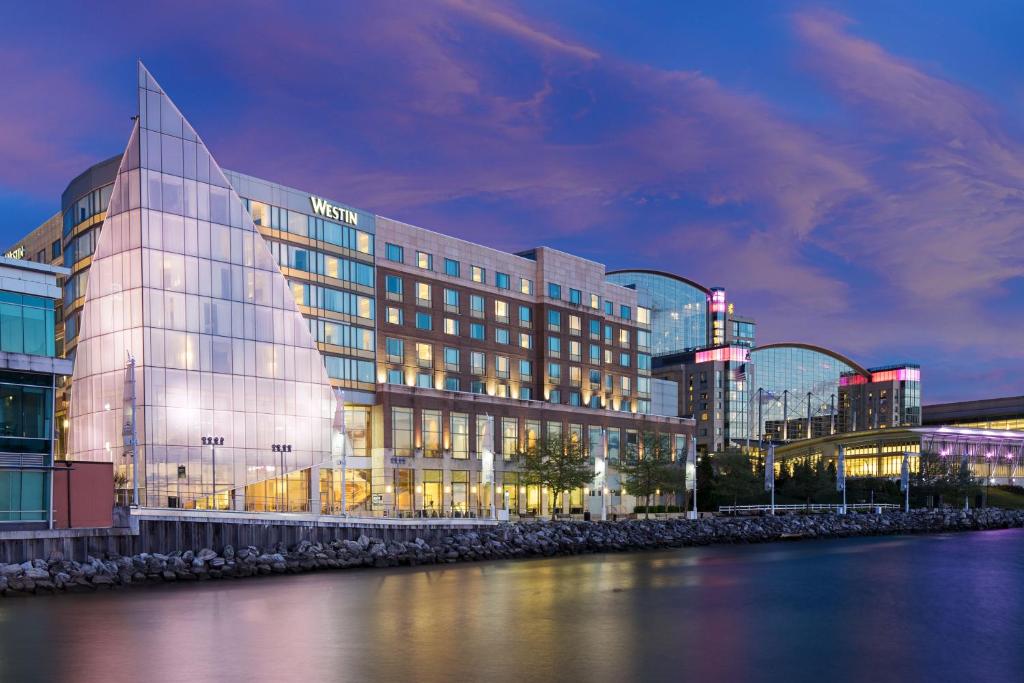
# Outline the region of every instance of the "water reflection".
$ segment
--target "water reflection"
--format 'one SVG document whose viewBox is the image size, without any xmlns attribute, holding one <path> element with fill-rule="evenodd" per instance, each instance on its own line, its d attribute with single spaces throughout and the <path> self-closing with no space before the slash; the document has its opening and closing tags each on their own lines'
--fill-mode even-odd
<svg viewBox="0 0 1024 683">
<path fill-rule="evenodd" d="M 100 594 L 0 601 L 0 680 L 149 681 L 192 680 L 408 681 L 547 680 L 615 681 L 636 680 L 737 680 L 1018 679 L 1024 660 L 1019 640 L 1024 628 L 1020 577 L 1024 575 L 1024 530 L 976 534 L 693 549 L 667 553 L 599 556 L 430 568 L 331 573 L 183 586 L 164 586 Z"/>
</svg>

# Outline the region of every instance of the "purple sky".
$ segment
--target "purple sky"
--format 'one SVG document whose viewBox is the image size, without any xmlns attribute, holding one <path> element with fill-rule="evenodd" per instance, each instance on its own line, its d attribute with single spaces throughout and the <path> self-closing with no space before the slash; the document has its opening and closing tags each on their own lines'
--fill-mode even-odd
<svg viewBox="0 0 1024 683">
<path fill-rule="evenodd" d="M 545 243 L 619 267 L 651 267 L 679 273 L 711 286 L 726 286 L 738 312 L 759 320 L 759 342 L 800 341 L 830 346 L 870 366 L 906 360 L 923 364 L 925 403 L 1024 393 L 1024 91 L 1024 13 L 1013 2 L 953 3 L 927 2 L 787 3 L 596 3 L 589 0 L 511 4 L 445 1 L 275 4 L 252 1 L 234 6 L 177 0 L 139 4 L 21 3 L 0 9 L 6 36 L 0 51 L 0 203 L 6 244 L 56 211 L 66 182 L 90 164 L 123 150 L 134 111 L 134 60 L 140 56 L 211 147 L 222 166 L 320 193 L 377 213 L 511 251 Z"/>
</svg>

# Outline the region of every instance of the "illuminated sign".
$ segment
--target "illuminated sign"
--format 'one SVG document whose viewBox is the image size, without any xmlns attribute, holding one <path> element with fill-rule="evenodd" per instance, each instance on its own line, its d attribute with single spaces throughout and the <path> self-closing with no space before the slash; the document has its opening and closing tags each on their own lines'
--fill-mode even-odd
<svg viewBox="0 0 1024 683">
<path fill-rule="evenodd" d="M 314 214 L 320 215 L 328 219 L 341 221 L 353 225 L 358 225 L 358 216 L 355 211 L 334 205 L 327 201 L 313 196 L 309 196 Z"/>
<path fill-rule="evenodd" d="M 22 245 L 5 253 L 4 256 L 5 258 L 16 259 L 23 259 L 25 255 L 25 247 Z"/>
</svg>

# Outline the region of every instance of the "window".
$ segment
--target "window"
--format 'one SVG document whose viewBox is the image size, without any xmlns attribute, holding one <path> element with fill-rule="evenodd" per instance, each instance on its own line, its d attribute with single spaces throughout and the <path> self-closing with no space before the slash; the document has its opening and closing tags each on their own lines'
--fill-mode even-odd
<svg viewBox="0 0 1024 683">
<path fill-rule="evenodd" d="M 404 361 L 404 343 L 402 339 L 386 338 L 386 354 L 388 362 L 401 363 Z"/>
<path fill-rule="evenodd" d="M 650 394 L 650 384 L 651 378 L 644 376 L 638 376 L 637 381 L 637 392 L 641 394 Z"/>
<path fill-rule="evenodd" d="M 485 326 L 480 323 L 470 323 L 470 337 L 475 340 L 485 340 Z"/>
<path fill-rule="evenodd" d="M 619 364 L 623 367 L 630 367 L 630 354 L 625 352 L 620 353 Z"/>
<path fill-rule="evenodd" d="M 451 449 L 453 458 L 462 459 L 467 459 L 469 455 L 469 414 L 452 412 L 450 416 Z"/>
<path fill-rule="evenodd" d="M 519 347 L 526 349 L 532 349 L 533 345 L 533 338 L 532 334 L 526 333 L 519 333 Z"/>
<path fill-rule="evenodd" d="M 619 344 L 624 347 L 629 347 L 630 343 L 630 337 L 629 330 L 625 328 L 620 328 L 619 333 Z"/>
<path fill-rule="evenodd" d="M 561 379 L 561 365 L 558 363 L 548 363 L 548 370 L 549 380 L 556 382 Z"/>
<path fill-rule="evenodd" d="M 520 326 L 525 327 L 532 327 L 532 308 L 521 304 L 518 308 L 518 317 Z"/>
<path fill-rule="evenodd" d="M 403 282 L 401 277 L 394 275 L 385 275 L 385 286 L 386 298 L 399 301 L 402 299 L 403 289 Z"/>
<path fill-rule="evenodd" d="M 624 396 L 628 396 L 631 392 L 631 378 L 628 376 L 621 376 L 621 391 Z"/>
<path fill-rule="evenodd" d="M 444 330 L 445 334 L 453 335 L 457 336 L 459 333 L 459 321 L 456 319 L 448 318 L 444 318 Z"/>
<path fill-rule="evenodd" d="M 547 336 L 548 344 L 548 349 L 549 355 L 556 358 L 560 356 L 561 350 L 561 341 L 559 337 L 553 336 Z"/>
<path fill-rule="evenodd" d="M 548 283 L 548 296 L 553 299 L 560 300 L 561 298 L 561 285 L 554 283 Z"/>
<path fill-rule="evenodd" d="M 411 456 L 413 453 L 413 410 L 409 408 L 392 407 L 392 449 L 395 456 Z"/>
<path fill-rule="evenodd" d="M 460 265 L 459 261 L 448 258 L 444 258 L 444 262 L 445 274 L 452 277 L 460 277 Z"/>
<path fill-rule="evenodd" d="M 417 329 L 424 330 L 432 330 L 432 315 L 427 313 L 417 312 L 415 316 L 415 325 Z"/>
<path fill-rule="evenodd" d="M 509 460 L 518 453 L 519 447 L 518 418 L 503 417 L 501 423 L 502 427 L 501 446 L 501 451 L 505 460 Z"/>
<path fill-rule="evenodd" d="M 451 371 L 458 372 L 460 368 L 460 353 L 459 349 L 450 347 L 444 347 L 444 362 L 446 370 Z"/>
<path fill-rule="evenodd" d="M 561 403 L 561 393 L 559 389 L 552 389 L 549 393 L 549 399 L 550 403 L 557 404 Z"/>
<path fill-rule="evenodd" d="M 578 387 L 582 386 L 582 369 L 578 366 L 569 366 L 569 381 L 571 386 Z"/>
<path fill-rule="evenodd" d="M 459 312 L 459 293 L 457 290 L 445 288 L 443 293 L 445 309 L 450 312 Z"/>
<path fill-rule="evenodd" d="M 601 383 L 601 371 L 592 368 L 589 372 L 589 383 L 591 389 L 600 389 Z"/>
<path fill-rule="evenodd" d="M 519 392 L 519 400 L 532 400 L 532 387 L 520 387 Z"/>
<path fill-rule="evenodd" d="M 581 335 L 581 320 L 579 316 L 573 315 L 568 315 L 569 327 L 569 331 L 571 335 L 577 336 Z"/>
<path fill-rule="evenodd" d="M 532 370 L 533 365 L 531 360 L 521 359 L 519 362 L 519 369 L 520 379 L 523 381 L 528 381 L 532 380 L 533 371 Z"/>
<path fill-rule="evenodd" d="M 417 305 L 426 306 L 430 306 L 432 301 L 432 288 L 428 283 L 418 282 L 416 284 L 416 301 Z"/>
<path fill-rule="evenodd" d="M 420 367 L 431 368 L 433 367 L 433 362 L 432 345 L 428 343 L 420 343 L 418 342 L 415 344 L 417 363 Z"/>
<path fill-rule="evenodd" d="M 510 277 L 507 273 L 496 272 L 495 277 L 495 282 L 496 286 L 500 289 L 510 289 Z"/>
<path fill-rule="evenodd" d="M 474 380 L 470 382 L 470 387 L 469 392 L 477 394 L 481 394 L 485 393 L 485 386 L 483 381 L 478 380 Z"/>
<path fill-rule="evenodd" d="M 604 325 L 604 340 L 606 344 L 612 344 L 613 340 L 613 329 L 611 325 Z"/>
<path fill-rule="evenodd" d="M 484 308 L 484 297 L 477 295 L 470 295 L 470 312 L 471 316 L 481 318 L 485 317 Z"/>
<path fill-rule="evenodd" d="M 556 310 L 548 310 L 548 329 L 554 331 L 560 331 L 561 325 L 561 313 Z"/>
<path fill-rule="evenodd" d="M 626 305 L 620 305 L 620 317 L 627 320 L 630 320 L 632 316 L 631 307 Z"/>
<path fill-rule="evenodd" d="M 389 243 L 386 243 L 386 259 L 392 261 L 400 263 L 404 263 L 404 251 L 401 246 Z"/>
<path fill-rule="evenodd" d="M 606 315 L 611 316 L 614 314 L 614 306 L 613 302 L 609 300 L 604 300 L 604 311 Z"/>
<path fill-rule="evenodd" d="M 508 345 L 510 342 L 510 331 L 506 328 L 495 328 L 495 341 L 499 344 Z"/>
<path fill-rule="evenodd" d="M 529 279 L 525 278 L 520 278 L 520 286 L 519 288 L 521 293 L 529 295 L 533 295 L 533 281 Z"/>
<path fill-rule="evenodd" d="M 651 371 L 651 357 L 649 354 L 637 353 L 637 367 L 642 370 Z"/>
<path fill-rule="evenodd" d="M 580 305 L 582 302 L 582 294 L 580 290 L 569 288 L 569 302 L 573 304 Z"/>
<path fill-rule="evenodd" d="M 404 321 L 403 311 L 399 308 L 390 306 L 386 308 L 386 319 L 389 324 L 402 325 Z"/>
<path fill-rule="evenodd" d="M 477 266 L 471 266 L 471 278 L 473 282 L 486 284 L 486 271 L 484 268 Z"/>
<path fill-rule="evenodd" d="M 495 370 L 496 376 L 500 379 L 510 379 L 510 366 L 509 357 L 497 355 L 495 358 Z"/>
<path fill-rule="evenodd" d="M 637 322 L 642 324 L 649 325 L 651 321 L 650 314 L 650 309 L 645 307 L 637 306 Z"/>
<path fill-rule="evenodd" d="M 582 346 L 579 341 L 571 340 L 569 343 L 569 358 L 571 361 L 580 362 L 582 359 Z"/>
<path fill-rule="evenodd" d="M 600 339 L 600 335 L 601 329 L 600 321 L 596 319 L 591 319 L 589 322 L 589 334 L 590 338 L 596 340 Z"/>
<path fill-rule="evenodd" d="M 395 384 L 399 385 L 404 384 L 404 379 L 402 370 L 396 369 L 389 369 L 387 372 L 387 383 L 391 384 Z"/>
<path fill-rule="evenodd" d="M 590 294 L 590 308 L 597 310 L 600 308 L 600 297 L 596 294 Z"/>
<path fill-rule="evenodd" d="M 50 249 L 51 259 L 57 259 L 61 254 L 61 241 L 58 239 L 53 242 Z"/>
<path fill-rule="evenodd" d="M 574 391 L 569 393 L 569 405 L 577 407 L 581 405 L 581 401 L 580 392 Z"/>
<path fill-rule="evenodd" d="M 433 270 L 432 254 L 417 251 L 417 265 L 420 269 L 429 270 Z"/>
<path fill-rule="evenodd" d="M 421 414 L 422 428 L 422 449 L 424 457 L 436 458 L 441 456 L 442 432 L 442 413 L 438 410 L 428 410 L 424 409 Z"/>
<path fill-rule="evenodd" d="M 486 365 L 486 355 L 482 352 L 473 351 L 470 356 L 471 362 L 470 373 L 476 375 L 482 375 L 485 373 Z"/>
<path fill-rule="evenodd" d="M 495 300 L 494 305 L 494 311 L 497 322 L 508 324 L 509 320 L 509 307 L 508 302 L 501 300 Z"/>
<path fill-rule="evenodd" d="M 444 382 L 444 386 L 445 390 L 450 391 L 460 391 L 460 381 L 458 377 L 446 377 Z"/>
<path fill-rule="evenodd" d="M 613 363 L 613 351 L 610 349 L 604 349 L 604 363 L 609 364 Z"/>
<path fill-rule="evenodd" d="M 601 349 L 600 345 L 594 344 L 589 344 L 589 358 L 590 362 L 596 364 L 600 364 L 601 360 Z"/>
</svg>

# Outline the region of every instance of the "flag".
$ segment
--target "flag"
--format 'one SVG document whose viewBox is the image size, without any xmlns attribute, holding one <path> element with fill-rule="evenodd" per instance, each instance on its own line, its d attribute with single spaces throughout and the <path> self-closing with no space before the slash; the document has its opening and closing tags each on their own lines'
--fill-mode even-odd
<svg viewBox="0 0 1024 683">
<path fill-rule="evenodd" d="M 845 449 L 841 444 L 838 448 L 837 462 L 836 481 L 836 491 L 843 491 L 845 488 L 845 480 L 846 476 L 845 467 Z"/>
<path fill-rule="evenodd" d="M 765 491 L 772 491 L 774 487 L 775 474 L 774 470 L 775 450 L 774 444 L 769 443 L 767 449 L 765 463 Z"/>
<path fill-rule="evenodd" d="M 909 453 L 904 452 L 901 468 L 901 473 L 900 490 L 904 492 L 908 490 L 909 486 Z"/>
<path fill-rule="evenodd" d="M 347 430 L 346 417 L 344 407 L 344 391 L 337 393 L 336 409 L 333 421 L 334 435 L 334 442 L 332 446 L 334 464 L 340 466 L 345 461 L 349 445 Z"/>
<path fill-rule="evenodd" d="M 690 484 L 688 488 L 694 489 L 696 482 L 696 467 L 697 463 L 696 446 L 696 436 L 690 436 L 686 464 L 686 479 Z"/>
<path fill-rule="evenodd" d="M 746 382 L 746 363 L 739 365 L 733 369 L 733 377 L 734 381 L 739 382 Z"/>
<path fill-rule="evenodd" d="M 608 446 L 607 430 L 602 429 L 601 443 L 599 451 L 595 454 L 594 463 L 594 479 L 593 483 L 594 489 L 603 495 L 603 489 L 605 484 L 606 462 Z"/>
</svg>

